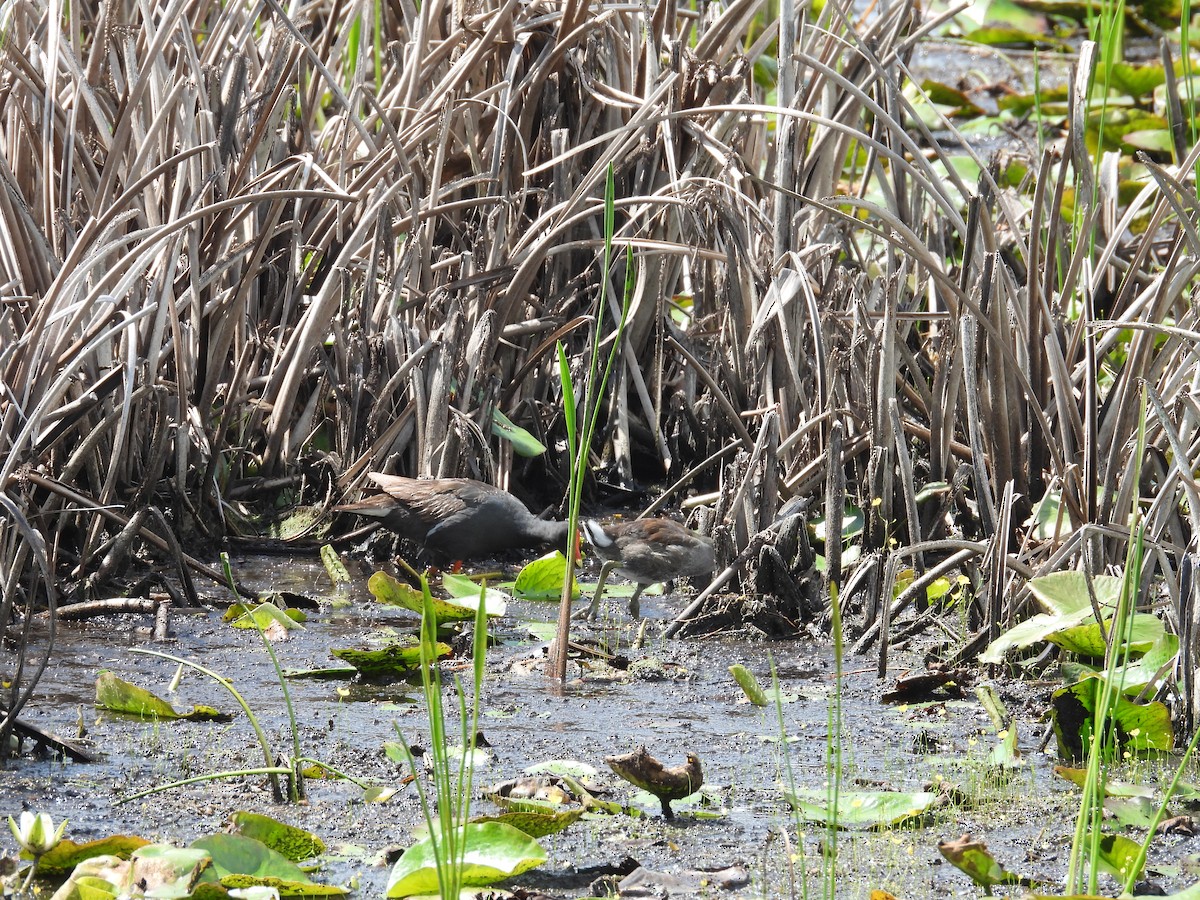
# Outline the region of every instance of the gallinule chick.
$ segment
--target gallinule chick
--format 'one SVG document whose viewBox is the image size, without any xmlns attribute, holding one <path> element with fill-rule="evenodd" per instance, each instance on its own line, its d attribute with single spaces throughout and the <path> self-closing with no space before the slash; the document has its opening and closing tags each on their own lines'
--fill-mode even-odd
<svg viewBox="0 0 1200 900">
<path fill-rule="evenodd" d="M 638 583 L 629 603 L 629 614 L 636 619 L 640 616 L 639 596 L 646 586 L 679 577 L 706 574 L 713 570 L 715 563 L 714 549 L 711 541 L 669 519 L 651 518 L 604 525 L 594 520 L 587 520 L 583 526 L 584 533 L 598 556 L 604 561 L 590 606 L 583 614 L 583 618 L 595 619 L 606 579 L 611 571 Z"/>
<path fill-rule="evenodd" d="M 368 476 L 383 492 L 358 502 L 335 507 L 334 512 L 347 512 L 380 519 L 383 525 L 402 537 L 417 543 L 432 553 L 454 561 L 490 556 L 500 551 L 553 543 L 565 545 L 569 527 L 567 522 L 544 520 L 535 516 L 513 495 L 497 487 L 471 479 L 417 479 L 371 472 Z"/>
<path fill-rule="evenodd" d="M 633 752 L 622 756 L 607 756 L 604 760 L 619 777 L 656 796 L 660 801 L 664 817 L 669 820 L 675 818 L 669 801 L 684 798 L 699 790 L 703 784 L 702 764 L 698 755 L 692 752 L 686 752 L 686 763 L 678 766 L 667 767 L 649 753 L 643 745 Z"/>
</svg>

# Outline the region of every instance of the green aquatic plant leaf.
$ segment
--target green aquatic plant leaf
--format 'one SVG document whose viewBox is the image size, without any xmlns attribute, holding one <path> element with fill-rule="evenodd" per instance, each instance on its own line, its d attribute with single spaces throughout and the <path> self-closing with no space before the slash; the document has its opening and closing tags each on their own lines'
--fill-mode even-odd
<svg viewBox="0 0 1200 900">
<path fill-rule="evenodd" d="M 1083 759 L 1086 755 L 1097 703 L 1101 690 L 1101 679 L 1094 675 L 1052 693 L 1052 720 L 1060 759 Z M 1121 696 L 1116 696 L 1112 718 L 1118 743 L 1131 751 L 1168 750 L 1174 748 L 1174 736 L 1169 709 L 1160 702 L 1137 704 Z"/>
<path fill-rule="evenodd" d="M 485 605 L 485 614 L 490 617 L 503 616 L 507 609 L 507 603 L 510 597 L 503 592 L 490 587 L 485 587 L 475 580 L 463 575 L 447 573 L 442 575 L 442 586 L 452 599 L 445 601 L 450 605 L 458 607 L 466 612 L 466 618 L 473 619 L 482 597 Z"/>
<path fill-rule="evenodd" d="M 1065 650 L 1088 658 L 1102 659 L 1106 651 L 1105 635 L 1112 629 L 1112 619 L 1107 619 L 1103 631 L 1094 621 L 1054 631 L 1045 638 Z M 1138 613 L 1133 615 L 1130 626 L 1129 637 L 1125 644 L 1126 651 L 1147 652 L 1165 633 L 1164 623 L 1157 616 L 1147 613 Z"/>
<path fill-rule="evenodd" d="M 554 809 L 547 805 L 547 809 L 531 810 L 526 809 L 510 811 L 496 815 L 474 817 L 471 822 L 477 824 L 496 822 L 510 826 L 535 839 L 559 833 L 578 820 L 585 811 L 582 807 L 568 810 Z"/>
<path fill-rule="evenodd" d="M 529 458 L 540 456 L 546 452 L 546 446 L 539 441 L 527 430 L 516 425 L 502 412 L 497 408 L 493 408 L 492 433 L 496 436 L 508 441 L 512 444 L 514 452 L 521 456 Z"/>
<path fill-rule="evenodd" d="M 386 675 L 404 675 L 418 669 L 420 665 L 420 647 L 415 645 L 404 645 L 394 644 L 383 648 L 371 650 L 363 650 L 351 648 L 336 649 L 331 651 L 332 655 L 350 664 L 366 677 L 378 677 Z M 446 656 L 451 653 L 451 649 L 447 644 L 439 642 L 436 645 L 436 657 Z"/>
<path fill-rule="evenodd" d="M 325 843 L 315 834 L 261 814 L 245 811 L 237 811 L 230 818 L 236 833 L 248 838 L 255 839 L 293 862 L 297 862 L 322 855 L 326 849 Z"/>
<path fill-rule="evenodd" d="M 474 618 L 481 591 L 480 584 L 466 577 L 447 573 L 442 576 L 443 586 L 453 599 L 430 597 L 435 619 L 438 623 L 469 620 Z M 420 614 L 423 607 L 423 592 L 397 579 L 387 573 L 381 571 L 373 574 L 368 581 L 368 589 L 378 602 L 407 609 Z M 488 588 L 485 601 L 486 615 L 499 616 L 505 614 L 507 597 L 498 591 Z"/>
<path fill-rule="evenodd" d="M 871 828 L 897 824 L 917 818 L 944 802 L 942 795 L 929 792 L 843 791 L 838 794 L 836 811 L 831 817 L 825 790 L 783 793 L 785 800 L 807 820 L 826 825 L 832 820 L 840 828 Z"/>
<path fill-rule="evenodd" d="M 206 851 L 212 858 L 213 874 L 222 879 L 228 875 L 249 875 L 258 878 L 270 877 L 289 882 L 308 883 L 312 880 L 294 863 L 259 840 L 240 834 L 227 834 L 223 833 L 205 836 L 192 842 L 191 848 Z"/>
<path fill-rule="evenodd" d="M 533 601 L 556 601 L 560 599 L 567 567 L 567 558 L 561 551 L 556 550 L 529 563 L 520 570 L 514 584 L 514 594 L 521 599 Z M 572 597 L 578 597 L 581 592 L 578 582 L 573 582 Z"/>
<path fill-rule="evenodd" d="M 136 850 L 150 843 L 144 838 L 128 835 L 114 835 L 104 838 L 82 843 L 77 843 L 68 838 L 64 838 L 52 849 L 39 858 L 38 871 L 41 875 L 49 877 L 66 875 L 82 862 L 88 859 L 103 855 L 114 856 L 127 861 Z"/>
<path fill-rule="evenodd" d="M 461 884 L 465 886 L 482 886 L 517 875 L 544 863 L 547 857 L 543 848 L 532 838 L 512 826 L 497 822 L 463 826 L 461 838 L 465 843 Z M 386 893 L 387 898 L 407 897 L 418 894 L 429 894 L 438 892 L 438 875 L 433 842 L 427 837 L 406 850 L 390 872 Z"/>
<path fill-rule="evenodd" d="M 171 704 L 149 691 L 124 680 L 109 671 L 99 673 L 96 683 L 96 706 L 111 711 L 151 719 L 188 719 L 200 721 L 228 721 L 230 717 L 211 707 L 196 704 L 189 712 L 180 713 Z"/>
<path fill-rule="evenodd" d="M 56 900 L 101 900 L 112 897 L 142 896 L 159 900 L 173 900 L 190 896 L 212 861 L 209 854 L 201 850 L 148 843 L 134 851 L 127 860 L 114 855 L 94 856 L 79 863 L 64 884 L 55 893 Z"/>
<path fill-rule="evenodd" d="M 953 841 L 939 841 L 938 850 L 946 860 L 970 877 L 974 882 L 985 889 L 1004 884 L 1018 884 L 1027 886 L 1033 883 L 1030 879 L 1008 871 L 997 861 L 986 845 L 979 841 L 970 840 L 969 836 Z"/>
<path fill-rule="evenodd" d="M 1028 584 L 1030 591 L 1044 611 L 1031 617 L 1002 634 L 987 647 L 979 658 L 981 663 L 994 664 L 1003 662 L 1006 652 L 1012 649 L 1022 649 L 1050 639 L 1051 635 L 1094 620 L 1087 581 L 1083 572 L 1063 571 L 1033 579 Z M 1097 603 L 1102 611 L 1114 612 L 1120 594 L 1122 579 L 1116 576 L 1098 575 L 1091 579 Z"/>
<path fill-rule="evenodd" d="M 730 673 L 751 704 L 760 707 L 768 706 L 769 699 L 753 674 L 744 665 L 735 664 L 728 667 Z"/>
<path fill-rule="evenodd" d="M 231 623 L 233 628 L 255 630 L 265 630 L 276 623 L 285 630 L 304 628 L 299 619 L 306 618 L 301 610 L 283 610 L 271 602 L 263 602 L 250 609 L 243 608 L 242 614 L 233 619 Z"/>
<path fill-rule="evenodd" d="M 335 587 L 350 583 L 350 575 L 337 552 L 330 544 L 324 544 L 320 550 L 321 560 L 330 579 Z"/>
</svg>

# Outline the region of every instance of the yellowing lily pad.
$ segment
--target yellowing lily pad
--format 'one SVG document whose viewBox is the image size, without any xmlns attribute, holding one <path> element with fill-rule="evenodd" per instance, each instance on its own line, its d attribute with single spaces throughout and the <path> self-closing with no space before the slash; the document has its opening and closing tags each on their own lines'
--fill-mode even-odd
<svg viewBox="0 0 1200 900">
<path fill-rule="evenodd" d="M 111 672 L 100 672 L 96 684 L 96 706 L 111 711 L 144 718 L 161 719 L 228 720 L 228 716 L 211 707 L 195 705 L 190 712 L 180 713 L 169 703 L 147 690 L 122 679 Z"/>
</svg>

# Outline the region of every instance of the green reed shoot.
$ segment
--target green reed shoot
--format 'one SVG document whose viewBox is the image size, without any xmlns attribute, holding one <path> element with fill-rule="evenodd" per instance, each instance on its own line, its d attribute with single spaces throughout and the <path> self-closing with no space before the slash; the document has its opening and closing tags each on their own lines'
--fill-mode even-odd
<svg viewBox="0 0 1200 900">
<path fill-rule="evenodd" d="M 601 404 L 622 345 L 634 284 L 633 249 L 627 249 L 625 281 L 621 311 L 614 338 L 601 373 L 600 366 L 601 325 L 609 296 L 608 286 L 612 260 L 612 246 L 615 227 L 615 184 L 612 164 L 607 169 L 604 202 L 604 238 L 600 287 L 594 311 L 593 335 L 588 355 L 582 408 L 578 407 L 574 384 L 565 347 L 559 341 L 557 352 L 571 467 L 568 496 L 569 522 L 567 560 L 558 621 L 558 640 L 549 662 L 548 675 L 561 681 L 566 676 L 566 643 L 569 636 L 570 610 L 581 500 L 590 450 L 598 421 Z"/>
<path fill-rule="evenodd" d="M 469 703 L 460 679 L 456 676 L 454 682 L 458 703 L 457 711 L 462 741 L 462 752 L 456 768 L 450 754 L 440 672 L 437 663 L 437 622 L 427 581 L 422 575 L 420 579 L 423 596 L 420 648 L 421 681 L 429 730 L 429 752 L 432 764 L 434 797 L 430 797 L 418 777 L 415 781 L 437 868 L 440 897 L 444 900 L 458 900 L 461 891 L 466 847 L 464 827 L 469 819 L 480 703 L 484 675 L 487 639 L 486 585 L 482 587 L 474 622 L 472 654 L 474 684 Z M 396 731 L 408 763 L 415 775 L 418 767 L 409 746 L 397 726 Z"/>
</svg>

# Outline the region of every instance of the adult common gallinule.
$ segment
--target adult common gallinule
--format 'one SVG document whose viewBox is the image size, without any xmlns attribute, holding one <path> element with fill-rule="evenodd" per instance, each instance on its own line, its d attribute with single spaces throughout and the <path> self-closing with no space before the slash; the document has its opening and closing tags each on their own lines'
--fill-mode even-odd
<svg viewBox="0 0 1200 900">
<path fill-rule="evenodd" d="M 565 545 L 568 522 L 544 520 L 535 516 L 513 495 L 495 486 L 470 479 L 417 479 L 371 472 L 368 476 L 383 492 L 358 502 L 335 507 L 334 512 L 347 512 L 381 519 L 383 525 L 403 537 L 420 544 L 433 553 L 452 560 L 486 557 L 503 550 L 553 543 Z"/>
<path fill-rule="evenodd" d="M 604 561 L 592 601 L 583 618 L 595 619 L 606 579 L 611 571 L 637 582 L 637 587 L 629 602 L 629 614 L 636 619 L 640 616 L 639 596 L 646 586 L 679 577 L 705 574 L 713 571 L 715 560 L 712 541 L 668 519 L 650 518 L 604 525 L 592 519 L 584 522 L 583 531 L 598 556 Z"/>
</svg>

